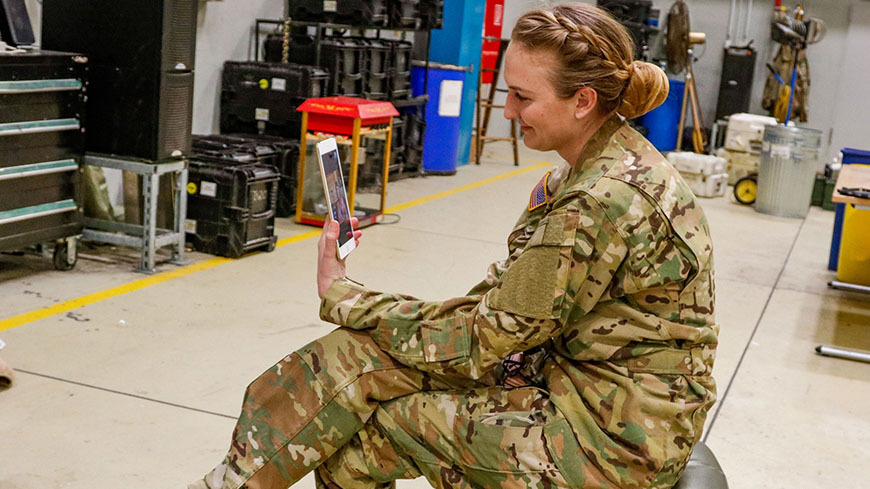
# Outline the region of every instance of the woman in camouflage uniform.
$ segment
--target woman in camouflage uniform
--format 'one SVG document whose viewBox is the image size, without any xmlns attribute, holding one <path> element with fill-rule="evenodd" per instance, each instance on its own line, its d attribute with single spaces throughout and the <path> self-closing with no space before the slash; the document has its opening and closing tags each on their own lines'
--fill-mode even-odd
<svg viewBox="0 0 870 489">
<path fill-rule="evenodd" d="M 282 360 L 249 385 L 227 459 L 192 488 L 286 488 L 315 468 L 318 488 L 392 488 L 396 479 L 424 476 L 438 488 L 670 488 L 678 480 L 716 396 L 711 371 L 717 338 L 714 310 L 712 246 L 706 219 L 687 185 L 659 153 L 619 116 L 636 117 L 661 103 L 667 95 L 667 79 L 659 67 L 632 60 L 632 42 L 623 27 L 597 8 L 577 3 L 525 13 L 516 24 L 506 56 L 505 78 L 510 88 L 505 116 L 519 120 L 527 147 L 557 151 L 568 163 L 547 173 L 535 188 L 508 242 L 508 259 L 492 264 L 485 279 L 465 296 L 437 303 L 372 291 L 345 278 L 344 264 L 334 258 L 338 225 L 326 226 L 319 247 L 318 279 L 322 318 L 341 327 Z"/>
</svg>

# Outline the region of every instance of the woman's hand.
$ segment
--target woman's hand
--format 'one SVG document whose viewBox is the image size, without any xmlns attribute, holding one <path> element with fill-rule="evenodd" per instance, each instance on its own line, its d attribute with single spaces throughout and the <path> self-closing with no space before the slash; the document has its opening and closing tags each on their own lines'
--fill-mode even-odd
<svg viewBox="0 0 870 489">
<path fill-rule="evenodd" d="M 340 224 L 328 217 L 328 219 L 325 223 L 323 229 L 318 245 L 317 280 L 318 294 L 321 299 L 335 280 L 340 280 L 346 276 L 346 269 L 345 260 L 339 260 L 337 252 L 337 241 L 340 230 Z M 357 247 L 362 233 L 356 230 L 358 223 L 358 218 L 351 218 L 351 223 L 353 230 L 353 238 Z"/>
</svg>

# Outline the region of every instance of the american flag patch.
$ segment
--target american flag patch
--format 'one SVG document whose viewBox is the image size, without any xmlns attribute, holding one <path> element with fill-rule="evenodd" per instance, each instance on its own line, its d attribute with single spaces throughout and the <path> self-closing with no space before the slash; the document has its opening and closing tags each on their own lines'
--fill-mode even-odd
<svg viewBox="0 0 870 489">
<path fill-rule="evenodd" d="M 529 207 L 529 211 L 532 211 L 547 203 L 549 197 L 548 192 L 548 180 L 551 174 L 551 170 L 546 173 L 535 187 L 530 196 Z"/>
</svg>

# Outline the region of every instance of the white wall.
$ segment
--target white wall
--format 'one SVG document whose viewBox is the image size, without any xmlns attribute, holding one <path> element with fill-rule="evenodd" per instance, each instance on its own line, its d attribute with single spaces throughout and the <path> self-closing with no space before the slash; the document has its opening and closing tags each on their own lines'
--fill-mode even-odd
<svg viewBox="0 0 870 489">
<path fill-rule="evenodd" d="M 834 122 L 844 58 L 846 35 L 848 29 L 850 7 L 859 0 L 801 0 L 807 14 L 824 19 L 828 28 L 827 36 L 821 43 L 810 46 L 807 53 L 811 75 L 811 84 L 809 107 L 809 121 L 805 126 L 822 130 L 825 134 L 825 144 L 829 142 Z M 691 19 L 691 30 L 705 32 L 707 36 L 706 52 L 704 46 L 698 49 L 699 59 L 695 66 L 699 95 L 705 120 L 709 125 L 715 114 L 723 54 L 723 48 L 728 28 L 728 18 L 731 5 L 731 0 L 687 0 Z M 758 53 L 750 109 L 751 113 L 764 113 L 761 108 L 761 98 L 767 71 L 764 65 L 774 58 L 776 45 L 770 39 L 770 23 L 772 12 L 773 0 L 754 0 L 748 38 L 756 40 L 753 45 Z M 508 37 L 516 20 L 524 11 L 543 5 L 562 3 L 555 1 L 525 0 L 506 0 L 504 37 Z M 660 10 L 660 22 L 663 27 L 673 0 L 653 0 L 654 7 Z M 499 117 L 493 119 L 490 130 L 493 135 L 508 135 L 508 124 Z M 863 124 L 870 122 L 870 116 L 858 115 Z M 785 0 L 784 4 L 792 8 L 797 0 Z M 584 0 L 584 3 L 595 4 L 595 0 Z M 849 87 L 843 87 L 857 96 Z"/>
<path fill-rule="evenodd" d="M 844 63 L 842 76 L 838 88 L 838 95 L 833 122 L 833 139 L 830 151 L 835 152 L 844 147 L 870 150 L 870 132 L 867 125 L 870 120 L 870 69 L 864 61 L 870 44 L 870 2 L 861 2 L 853 5 L 851 12 L 851 23 L 845 44 L 844 59 L 856 61 Z"/>
</svg>

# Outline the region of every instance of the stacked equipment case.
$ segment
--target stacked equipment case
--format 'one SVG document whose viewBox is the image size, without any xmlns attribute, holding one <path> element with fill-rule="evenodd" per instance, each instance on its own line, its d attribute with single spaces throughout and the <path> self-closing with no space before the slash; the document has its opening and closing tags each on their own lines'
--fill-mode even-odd
<svg viewBox="0 0 870 489">
<path fill-rule="evenodd" d="M 83 230 L 82 201 L 79 170 L 83 154 L 83 130 L 87 59 L 76 54 L 46 51 L 31 51 L 23 54 L 0 54 L 0 251 L 16 250 L 48 242 L 56 242 L 53 265 L 60 270 L 70 270 L 76 262 L 75 239 Z"/>
<path fill-rule="evenodd" d="M 324 92 L 325 96 L 340 96 L 359 97 L 375 100 L 384 100 L 395 101 L 408 99 L 411 93 L 410 86 L 410 72 L 412 44 L 408 41 L 351 37 L 323 37 L 318 44 L 315 36 L 295 31 L 289 43 L 289 62 L 301 65 L 316 65 L 328 73 L 329 81 Z M 266 61 L 278 64 L 282 60 L 283 48 L 283 34 L 269 34 L 264 42 L 264 56 Z"/>
<path fill-rule="evenodd" d="M 301 116 L 295 109 L 307 98 L 325 96 L 328 73 L 318 67 L 286 63 L 227 61 L 224 66 L 222 81 L 220 127 L 222 134 L 239 133 L 262 134 L 285 137 L 298 138 L 301 130 Z"/>
<path fill-rule="evenodd" d="M 281 182 L 278 195 L 276 213 L 277 217 L 290 217 L 295 215 L 297 182 L 297 169 L 299 157 L 299 140 L 266 135 L 240 134 L 223 135 L 199 136 L 194 137 L 194 150 L 199 152 L 226 151 L 230 150 L 238 153 L 247 153 L 248 156 L 265 165 L 270 165 L 278 170 L 281 176 Z"/>
<path fill-rule="evenodd" d="M 385 28 L 436 29 L 443 27 L 444 0 L 289 0 L 288 15 L 294 20 L 310 22 L 324 22 L 338 24 L 345 24 L 360 27 Z"/>
<path fill-rule="evenodd" d="M 274 251 L 277 239 L 274 233 L 274 225 L 281 175 L 274 166 L 263 163 L 254 150 L 228 145 L 227 150 L 214 147 L 223 143 L 212 144 L 196 138 L 194 144 L 194 153 L 189 163 L 188 205 L 185 226 L 188 240 L 196 250 L 215 255 L 237 258 L 251 251 L 259 250 Z"/>
</svg>

